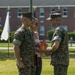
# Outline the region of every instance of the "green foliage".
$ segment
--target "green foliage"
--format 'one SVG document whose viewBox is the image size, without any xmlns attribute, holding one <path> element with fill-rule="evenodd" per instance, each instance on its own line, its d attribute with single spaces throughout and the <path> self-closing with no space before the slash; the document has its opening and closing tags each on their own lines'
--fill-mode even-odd
<svg viewBox="0 0 75 75">
<path fill-rule="evenodd" d="M 13 32 L 10 32 L 10 40 L 12 43 L 14 35 L 15 31 L 11 31 Z"/>
<path fill-rule="evenodd" d="M 0 35 L 1 37 L 2 30 L 0 28 Z"/>
<path fill-rule="evenodd" d="M 1 39 L 2 30 L 1 28 L 0 31 L 0 37 Z M 8 42 L 3 40 L 1 41 L 0 39 L 0 42 Z"/>
<path fill-rule="evenodd" d="M 0 29 L 0 32 L 2 32 L 2 29 Z"/>
<path fill-rule="evenodd" d="M 68 40 L 72 39 L 71 38 L 72 36 L 74 42 L 75 40 L 75 31 L 73 32 L 68 32 Z M 50 30 L 48 31 L 47 32 L 47 37 L 50 41 L 52 38 L 52 36 L 54 31 Z"/>
<path fill-rule="evenodd" d="M 53 30 L 49 30 L 48 32 L 47 30 L 47 37 L 50 41 L 52 38 L 54 30 L 53 32 Z"/>
<path fill-rule="evenodd" d="M 13 40 L 13 38 L 15 31 L 11 31 L 13 32 L 10 32 L 9 36 L 10 38 L 10 42 L 14 41 Z M 4 43 L 9 41 L 0 40 L 0 42 Z M 0 36 L 2 32 L 2 31 L 1 29 L 0 32 Z"/>
</svg>

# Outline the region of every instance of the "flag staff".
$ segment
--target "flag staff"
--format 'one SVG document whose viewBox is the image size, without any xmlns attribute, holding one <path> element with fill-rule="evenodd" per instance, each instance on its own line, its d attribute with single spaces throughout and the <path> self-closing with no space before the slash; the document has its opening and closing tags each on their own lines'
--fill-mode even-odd
<svg viewBox="0 0 75 75">
<path fill-rule="evenodd" d="M 58 13 L 60 13 L 60 5 L 58 5 Z"/>
<path fill-rule="evenodd" d="M 7 12 L 7 13 L 5 22 L 3 30 L 1 36 L 1 40 L 3 40 L 7 41 L 8 39 L 8 59 L 9 57 L 9 40 L 10 42 L 9 35 L 10 31 L 9 22 L 9 7 L 8 5 Z"/>
<path fill-rule="evenodd" d="M 34 5 L 33 7 L 34 13 L 34 17 L 36 17 L 36 11 L 35 11 L 37 7 Z"/>
<path fill-rule="evenodd" d="M 10 38 L 10 32 L 9 30 L 8 41 L 8 60 L 9 58 L 9 50 Z M 8 5 L 7 12 L 11 11 L 10 10 L 10 7 Z"/>
<path fill-rule="evenodd" d="M 32 0 L 30 0 L 30 11 L 32 14 Z"/>
<path fill-rule="evenodd" d="M 9 58 L 9 47 L 10 41 L 10 37 L 8 37 L 8 60 Z"/>
</svg>

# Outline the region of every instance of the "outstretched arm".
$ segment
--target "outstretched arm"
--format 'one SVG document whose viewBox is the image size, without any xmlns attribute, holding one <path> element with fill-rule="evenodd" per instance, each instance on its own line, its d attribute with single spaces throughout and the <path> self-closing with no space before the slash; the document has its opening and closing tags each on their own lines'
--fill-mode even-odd
<svg viewBox="0 0 75 75">
<path fill-rule="evenodd" d="M 52 54 L 52 52 L 56 51 L 58 49 L 60 42 L 56 40 L 56 42 L 55 40 L 51 48 L 47 50 L 46 49 L 45 55 L 48 56 L 51 54 Z"/>
</svg>

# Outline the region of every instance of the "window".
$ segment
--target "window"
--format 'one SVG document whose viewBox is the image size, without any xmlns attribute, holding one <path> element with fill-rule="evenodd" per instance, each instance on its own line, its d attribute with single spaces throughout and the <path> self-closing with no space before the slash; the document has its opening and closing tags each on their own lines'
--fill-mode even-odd
<svg viewBox="0 0 75 75">
<path fill-rule="evenodd" d="M 1 26 L 1 16 L 0 18 L 0 28 Z"/>
<path fill-rule="evenodd" d="M 21 17 L 22 13 L 22 9 L 20 7 L 18 10 L 18 15 L 17 15 L 19 19 Z"/>
<path fill-rule="evenodd" d="M 44 17 L 44 8 L 40 8 L 40 16 L 41 18 Z"/>
<path fill-rule="evenodd" d="M 44 35 L 44 29 L 45 31 L 44 27 L 45 26 L 40 26 L 40 35 Z"/>
<path fill-rule="evenodd" d="M 62 17 L 68 17 L 68 13 L 67 8 L 63 8 Z"/>
<path fill-rule="evenodd" d="M 55 9 L 53 7 L 51 10 L 51 14 L 55 13 Z"/>
</svg>

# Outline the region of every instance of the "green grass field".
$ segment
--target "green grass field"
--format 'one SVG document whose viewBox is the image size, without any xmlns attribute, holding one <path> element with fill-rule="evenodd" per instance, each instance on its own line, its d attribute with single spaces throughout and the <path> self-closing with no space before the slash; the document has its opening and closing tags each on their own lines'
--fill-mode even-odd
<svg viewBox="0 0 75 75">
<path fill-rule="evenodd" d="M 16 66 L 16 62 L 14 57 L 14 53 L 13 50 L 10 50 L 9 53 L 9 61 L 8 58 L 8 50 L 0 50 L 0 75 L 18 75 L 17 67 Z M 53 75 L 53 68 L 50 64 L 50 56 L 46 57 L 44 54 L 42 57 L 43 64 L 42 68 L 42 72 L 41 75 Z M 68 75 L 75 75 L 75 48 L 69 48 L 69 51 L 70 63 L 68 70 Z M 7 47 L 8 45 L 7 43 L 0 43 L 0 47 Z M 12 47 L 14 45 L 11 43 L 10 42 L 9 46 Z M 48 44 L 48 46 L 51 46 L 51 44 Z"/>
<path fill-rule="evenodd" d="M 0 43 L 0 47 L 8 47 L 8 43 Z M 13 45 L 13 43 L 9 43 L 9 47 L 12 47 Z"/>
<path fill-rule="evenodd" d="M 7 47 L 8 45 L 8 43 L 0 43 L 0 47 Z M 9 47 L 12 47 L 13 45 L 13 43 L 9 43 Z M 51 44 L 52 43 L 47 43 L 50 48 Z M 72 46 L 75 46 L 75 43 L 72 43 Z M 71 46 L 71 43 L 68 43 L 69 46 Z"/>
<path fill-rule="evenodd" d="M 17 67 L 16 66 L 16 62 L 14 57 L 14 53 L 13 50 L 10 50 L 9 57 L 9 61 L 8 58 L 8 51 L 6 50 L 2 50 L 4 51 L 0 50 L 0 75 L 18 75 Z M 53 68 L 50 64 L 50 56 L 46 57 L 44 54 L 42 57 L 43 64 L 42 71 L 41 75 L 53 75 Z M 75 49 L 71 49 L 73 50 L 69 50 L 71 51 L 69 55 L 70 57 L 70 64 L 68 70 L 68 75 L 75 75 L 75 52 L 74 51 Z"/>
</svg>

